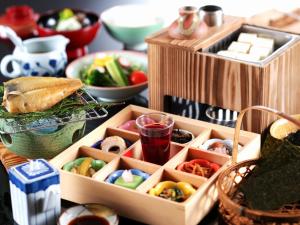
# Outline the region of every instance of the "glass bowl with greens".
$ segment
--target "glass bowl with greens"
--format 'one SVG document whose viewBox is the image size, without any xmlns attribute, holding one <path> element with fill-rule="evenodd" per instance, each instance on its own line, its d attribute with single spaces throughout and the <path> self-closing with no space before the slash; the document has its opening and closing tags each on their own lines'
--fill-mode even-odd
<svg viewBox="0 0 300 225">
<path fill-rule="evenodd" d="M 108 51 L 106 52 L 100 52 L 87 55 L 76 60 L 69 64 L 66 70 L 67 77 L 72 78 L 78 78 L 82 80 L 85 85 L 86 90 L 92 95 L 104 101 L 116 102 L 129 99 L 146 89 L 148 84 L 147 71 L 147 54 L 129 51 Z"/>
</svg>

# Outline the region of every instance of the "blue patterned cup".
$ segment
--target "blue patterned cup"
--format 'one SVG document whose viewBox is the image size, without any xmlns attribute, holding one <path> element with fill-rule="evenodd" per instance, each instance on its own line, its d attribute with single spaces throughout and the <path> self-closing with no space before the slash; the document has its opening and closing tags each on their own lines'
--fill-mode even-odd
<svg viewBox="0 0 300 225">
<path fill-rule="evenodd" d="M 1 73 L 5 76 L 12 78 L 20 76 L 60 76 L 64 75 L 64 70 L 67 63 L 66 46 L 70 40 L 61 35 L 56 35 L 50 37 L 34 38 L 24 41 L 26 51 L 22 51 L 20 48 L 16 47 L 12 55 L 8 55 L 3 58 L 1 62 Z M 10 72 L 8 69 L 8 65 L 11 61 L 12 65 L 12 69 Z"/>
</svg>

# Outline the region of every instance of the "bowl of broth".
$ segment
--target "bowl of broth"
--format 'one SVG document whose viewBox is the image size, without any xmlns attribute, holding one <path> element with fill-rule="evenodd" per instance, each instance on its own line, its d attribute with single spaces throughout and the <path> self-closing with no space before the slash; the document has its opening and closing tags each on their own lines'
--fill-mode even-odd
<svg viewBox="0 0 300 225">
<path fill-rule="evenodd" d="M 115 211 L 105 206 L 99 204 L 93 203 L 89 204 L 84 204 L 75 206 L 70 208 L 63 212 L 59 218 L 58 223 L 58 225 L 117 225 L 119 224 L 119 220 L 118 216 Z"/>
</svg>

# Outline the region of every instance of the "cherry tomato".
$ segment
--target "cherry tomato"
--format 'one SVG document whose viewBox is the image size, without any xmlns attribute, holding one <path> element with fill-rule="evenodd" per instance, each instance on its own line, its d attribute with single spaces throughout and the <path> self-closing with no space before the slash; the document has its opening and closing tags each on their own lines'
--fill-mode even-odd
<svg viewBox="0 0 300 225">
<path fill-rule="evenodd" d="M 137 84 L 142 83 L 146 81 L 147 81 L 147 77 L 145 73 L 142 71 L 134 71 L 130 74 L 129 79 L 132 85 L 133 84 Z"/>
</svg>

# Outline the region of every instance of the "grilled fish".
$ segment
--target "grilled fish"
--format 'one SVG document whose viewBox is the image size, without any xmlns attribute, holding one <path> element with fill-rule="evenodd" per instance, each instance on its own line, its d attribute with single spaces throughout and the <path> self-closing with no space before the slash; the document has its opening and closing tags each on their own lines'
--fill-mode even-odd
<svg viewBox="0 0 300 225">
<path fill-rule="evenodd" d="M 51 77 L 22 77 L 14 79 L 4 83 L 4 93 L 2 105 L 6 108 L 8 112 L 13 113 L 25 113 L 42 111 L 46 110 L 50 108 L 65 98 L 72 94 L 83 86 L 82 82 L 78 79 L 59 78 Z"/>
</svg>

